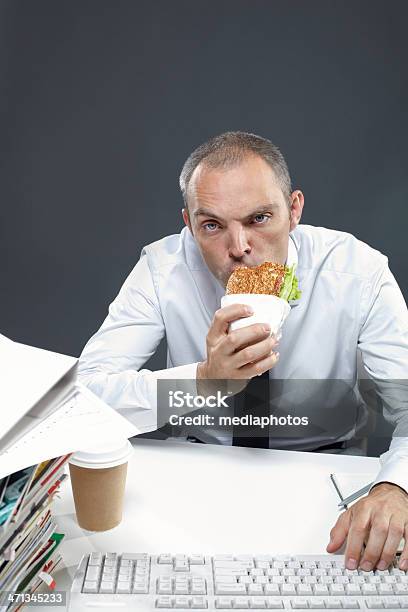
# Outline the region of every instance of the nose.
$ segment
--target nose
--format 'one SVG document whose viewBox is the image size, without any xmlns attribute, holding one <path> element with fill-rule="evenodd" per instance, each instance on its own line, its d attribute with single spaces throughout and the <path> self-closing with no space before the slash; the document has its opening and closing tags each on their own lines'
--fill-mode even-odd
<svg viewBox="0 0 408 612">
<path fill-rule="evenodd" d="M 230 237 L 229 255 L 232 258 L 238 259 L 251 252 L 251 248 L 244 228 L 240 228 L 232 231 Z"/>
</svg>

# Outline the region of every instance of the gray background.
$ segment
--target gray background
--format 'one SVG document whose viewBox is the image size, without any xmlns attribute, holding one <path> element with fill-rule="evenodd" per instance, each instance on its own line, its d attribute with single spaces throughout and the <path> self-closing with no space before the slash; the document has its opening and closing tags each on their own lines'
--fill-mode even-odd
<svg viewBox="0 0 408 612">
<path fill-rule="evenodd" d="M 210 136 L 229 129 L 242 129 L 264 135 L 280 146 L 290 165 L 294 186 L 304 190 L 306 201 L 302 222 L 348 231 L 386 254 L 406 299 L 408 294 L 407 224 L 407 38 L 408 1 L 302 1 L 250 0 L 94 1 L 2 1 L 0 5 L 1 154 L 0 179 L 1 331 L 15 340 L 75 355 L 101 323 L 109 305 L 138 258 L 143 245 L 182 228 L 178 173 L 191 150 Z M 164 367 L 163 347 L 149 365 L 153 368 Z"/>
</svg>

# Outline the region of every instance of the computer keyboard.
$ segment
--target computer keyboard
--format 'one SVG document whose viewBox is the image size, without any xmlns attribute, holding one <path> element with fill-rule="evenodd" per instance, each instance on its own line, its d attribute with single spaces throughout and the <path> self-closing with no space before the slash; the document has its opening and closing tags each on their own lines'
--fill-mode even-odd
<svg viewBox="0 0 408 612">
<path fill-rule="evenodd" d="M 69 611 L 74 612 L 91 609 L 95 610 L 150 611 L 177 609 L 183 610 L 276 609 L 304 610 L 309 609 L 382 609 L 393 610 L 408 609 L 408 573 L 399 569 L 397 560 L 385 571 L 345 570 L 343 556 L 323 555 L 216 555 L 212 557 L 199 554 L 168 554 L 150 555 L 146 553 L 108 553 L 94 552 L 83 557 L 77 569 L 72 585 Z"/>
</svg>

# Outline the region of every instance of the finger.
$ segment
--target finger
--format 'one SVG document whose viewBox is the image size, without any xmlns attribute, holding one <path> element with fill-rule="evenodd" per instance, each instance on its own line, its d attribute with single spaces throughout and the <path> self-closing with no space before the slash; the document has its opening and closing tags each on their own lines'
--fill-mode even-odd
<svg viewBox="0 0 408 612">
<path fill-rule="evenodd" d="M 403 550 L 400 557 L 399 564 L 399 568 L 404 571 L 408 570 L 408 524 L 406 524 L 405 527 L 404 537 L 405 541 Z"/>
<path fill-rule="evenodd" d="M 257 323 L 232 331 L 228 332 L 228 342 L 233 350 L 233 352 L 250 345 L 254 344 L 259 341 L 269 337 L 273 338 L 277 342 L 275 335 L 271 336 L 270 325 Z"/>
<path fill-rule="evenodd" d="M 400 542 L 404 534 L 404 526 L 402 522 L 395 519 L 396 518 L 391 517 L 388 530 L 388 534 L 383 549 L 380 554 L 380 559 L 377 565 L 377 569 L 381 570 L 385 570 L 393 561 Z"/>
<path fill-rule="evenodd" d="M 361 553 L 365 538 L 368 534 L 370 515 L 370 510 L 359 509 L 355 513 L 351 512 L 352 516 L 351 517 L 350 526 L 348 534 L 345 555 L 345 559 L 346 567 L 352 570 L 357 568 L 361 557 Z"/>
<path fill-rule="evenodd" d="M 228 333 L 228 329 L 230 322 L 242 318 L 253 315 L 253 311 L 250 307 L 243 304 L 233 304 L 221 308 L 216 311 L 207 337 L 211 340 L 217 340 L 222 335 Z"/>
<path fill-rule="evenodd" d="M 266 339 L 246 347 L 238 351 L 231 357 L 232 365 L 236 368 L 240 368 L 249 364 L 253 364 L 271 355 L 275 342 L 276 341 L 269 337 Z"/>
<path fill-rule="evenodd" d="M 376 517 L 372 522 L 369 533 L 367 544 L 361 559 L 360 567 L 365 571 L 370 571 L 375 567 L 381 556 L 383 549 L 388 538 L 389 524 L 389 519 L 382 517 L 378 518 Z"/>
<path fill-rule="evenodd" d="M 330 541 L 326 549 L 330 553 L 334 552 L 340 548 L 343 544 L 347 536 L 349 530 L 351 518 L 351 511 L 346 509 L 339 517 L 336 523 L 332 529 L 330 533 Z"/>
<path fill-rule="evenodd" d="M 275 366 L 279 359 L 279 353 L 274 352 L 266 358 L 260 360 L 256 363 L 237 369 L 237 378 L 241 378 L 250 379 L 260 375 L 267 371 L 271 369 Z"/>
</svg>

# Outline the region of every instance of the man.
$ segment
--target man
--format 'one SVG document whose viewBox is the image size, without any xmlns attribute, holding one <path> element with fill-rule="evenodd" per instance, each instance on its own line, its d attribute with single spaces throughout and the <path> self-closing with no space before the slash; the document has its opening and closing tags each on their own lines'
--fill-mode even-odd
<svg viewBox="0 0 408 612">
<path fill-rule="evenodd" d="M 271 384 L 294 379 L 347 380 L 356 381 L 358 348 L 365 368 L 376 383 L 389 416 L 398 425 L 389 450 L 384 457 L 383 466 L 369 495 L 342 514 L 332 530 L 328 551 L 335 552 L 347 540 L 345 556 L 347 568 L 382 569 L 389 565 L 403 536 L 408 540 L 408 443 L 397 429 L 407 421 L 408 409 L 406 403 L 391 404 L 386 381 L 405 378 L 408 361 L 408 313 L 403 297 L 383 255 L 349 234 L 319 227 L 299 225 L 305 198 L 300 190 L 292 190 L 287 165 L 279 150 L 269 141 L 256 135 L 231 131 L 214 138 L 194 151 L 184 165 L 180 179 L 185 205 L 182 214 L 186 226 L 180 234 L 167 237 L 144 248 L 140 259 L 110 307 L 108 316 L 100 329 L 85 346 L 80 363 L 81 379 L 107 402 L 129 416 L 138 414 L 138 423 L 155 428 L 156 384 L 159 379 L 197 379 L 197 387 L 212 379 L 250 379 L 269 371 Z M 236 305 L 220 309 L 220 300 L 231 272 L 239 266 L 255 267 L 265 261 L 296 266 L 302 297 L 292 308 L 283 330 L 280 348 L 265 326 L 256 324 L 229 333 L 229 322 L 248 315 L 244 306 Z M 141 369 L 165 334 L 168 347 L 168 369 L 156 372 Z M 408 569 L 408 542 L 401 556 L 400 568 Z M 331 420 L 340 413 L 326 409 Z M 311 438 L 307 447 L 312 449 L 319 445 Z"/>
</svg>

